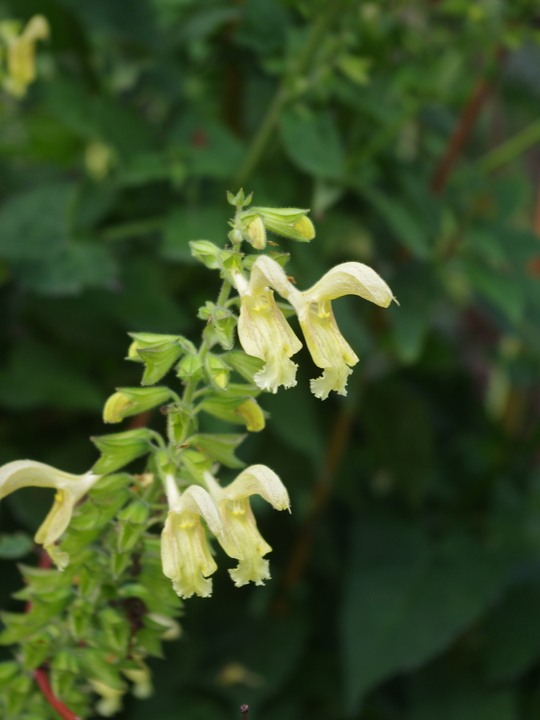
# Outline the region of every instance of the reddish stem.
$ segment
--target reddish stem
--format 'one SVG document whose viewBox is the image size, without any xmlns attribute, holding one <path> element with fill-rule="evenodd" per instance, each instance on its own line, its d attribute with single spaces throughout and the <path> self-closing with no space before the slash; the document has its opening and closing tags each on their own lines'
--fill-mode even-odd
<svg viewBox="0 0 540 720">
<path fill-rule="evenodd" d="M 434 194 L 440 194 L 445 186 L 455 164 L 461 153 L 472 130 L 482 107 L 489 96 L 492 88 L 491 84 L 484 80 L 480 80 L 476 84 L 471 96 L 462 111 L 457 124 L 449 140 L 445 153 L 439 162 L 432 179 L 431 189 Z"/>
<path fill-rule="evenodd" d="M 53 694 L 46 671 L 43 669 L 36 669 L 33 673 L 35 679 L 43 695 L 49 704 L 60 716 L 64 720 L 82 720 L 77 716 L 68 708 Z"/>
<path fill-rule="evenodd" d="M 33 671 L 33 675 L 44 697 L 51 707 L 65 720 L 81 720 L 54 695 L 46 671 L 42 668 Z M 52 561 L 45 549 L 40 548 L 40 555 L 38 567 L 42 569 L 47 569 L 52 567 Z M 32 608 L 32 603 L 28 601 L 25 608 L 26 613 L 30 612 Z"/>
</svg>

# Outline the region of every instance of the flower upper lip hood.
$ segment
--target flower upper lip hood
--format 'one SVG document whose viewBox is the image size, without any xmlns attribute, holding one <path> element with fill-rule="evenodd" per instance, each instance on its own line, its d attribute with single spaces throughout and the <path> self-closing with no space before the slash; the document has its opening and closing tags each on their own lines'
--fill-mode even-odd
<svg viewBox="0 0 540 720">
<path fill-rule="evenodd" d="M 69 561 L 69 556 L 56 548 L 55 543 L 69 525 L 75 504 L 82 498 L 101 476 L 91 473 L 80 475 L 75 475 L 61 471 L 51 466 L 39 462 L 27 460 L 17 460 L 0 467 L 0 499 L 21 488 L 31 486 L 56 488 L 57 490 L 52 508 L 35 535 L 35 541 L 44 546 L 60 569 L 64 569 Z"/>
<path fill-rule="evenodd" d="M 275 472 L 264 465 L 253 465 L 241 472 L 234 481 L 225 487 L 221 487 L 212 475 L 207 472 L 204 476 L 206 484 L 219 508 L 224 532 L 218 539 L 226 553 L 239 561 L 237 568 L 228 571 L 238 587 L 253 581 L 259 585 L 270 578 L 268 561 L 262 558 L 273 548 L 262 538 L 258 530 L 255 519 L 249 503 L 249 497 L 254 494 L 259 494 L 277 510 L 289 509 L 290 505 L 287 490 Z"/>
<path fill-rule="evenodd" d="M 351 367 L 358 362 L 358 357 L 339 331 L 330 301 L 348 294 L 357 295 L 382 307 L 387 307 L 395 299 L 389 287 L 372 268 L 357 262 L 347 262 L 334 267 L 309 289 L 303 292 L 298 290 L 289 280 L 283 268 L 274 260 L 266 256 L 260 256 L 252 267 L 249 283 L 238 273 L 234 280 L 241 296 L 249 295 L 262 297 L 269 287 L 273 288 L 292 305 L 296 312 L 309 350 L 316 365 L 324 370 L 321 377 L 311 381 L 311 389 L 318 398 L 325 399 L 332 390 L 346 395 L 346 383 Z M 243 303 L 239 323 L 239 339 L 245 351 L 258 357 L 256 344 L 246 324 L 242 333 L 242 317 L 245 312 Z M 298 342 L 286 348 L 288 358 L 300 349 L 302 343 Z M 264 357 L 267 364 L 261 373 L 270 374 L 268 367 L 274 359 L 268 352 Z M 260 374 L 253 379 L 261 389 L 270 389 L 262 385 Z M 292 386 L 279 381 L 279 375 L 271 389 L 275 391 L 279 385 Z M 284 317 L 276 307 L 288 329 L 293 333 Z"/>
</svg>

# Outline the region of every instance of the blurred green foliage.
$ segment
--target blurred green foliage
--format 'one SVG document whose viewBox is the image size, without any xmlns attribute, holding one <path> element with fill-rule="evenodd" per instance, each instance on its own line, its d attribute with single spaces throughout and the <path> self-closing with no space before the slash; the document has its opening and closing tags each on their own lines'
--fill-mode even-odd
<svg viewBox="0 0 540 720">
<path fill-rule="evenodd" d="M 225 190 L 254 190 L 256 205 L 311 207 L 318 237 L 308 246 L 278 244 L 292 255 L 289 269 L 303 289 L 338 261 L 357 260 L 375 266 L 402 303 L 385 312 L 354 299 L 337 302 L 339 325 L 361 360 L 349 382 L 349 397 L 318 402 L 307 390 L 309 357 L 303 353 L 298 387 L 261 400 L 272 416 L 267 432 L 248 441 L 243 459 L 273 466 L 289 488 L 294 514 L 284 518 L 260 511 L 261 530 L 272 546 L 273 581 L 266 587 L 234 589 L 224 573 L 216 575 L 212 600 L 189 600 L 182 639 L 167 648 L 167 659 L 153 661 L 157 693 L 150 701 L 131 701 L 122 717 L 197 720 L 235 717 L 241 701 L 251 704 L 250 720 L 354 718 L 374 720 L 536 720 L 540 715 L 540 394 L 540 219 L 534 227 L 539 177 L 538 138 L 540 16 L 536 2 L 523 0 L 312 1 L 294 0 L 4 0 L 1 13 L 24 21 L 38 11 L 51 23 L 51 41 L 38 49 L 38 80 L 23 102 L 4 95 L 0 107 L 0 463 L 28 456 L 73 472 L 85 472 L 97 457 L 86 437 L 103 433 L 99 410 L 114 387 L 139 383 L 138 368 L 123 362 L 130 331 L 200 334 L 197 308 L 215 294 L 213 275 L 193 262 L 187 242 L 196 238 L 225 242 L 229 212 Z M 21 609 L 9 595 L 21 585 L 12 558 L 35 563 L 28 540 L 50 505 L 49 493 L 30 488 L 6 499 L 0 506 L 3 608 Z M 462 145 L 452 146 L 452 132 L 466 125 Z"/>
</svg>

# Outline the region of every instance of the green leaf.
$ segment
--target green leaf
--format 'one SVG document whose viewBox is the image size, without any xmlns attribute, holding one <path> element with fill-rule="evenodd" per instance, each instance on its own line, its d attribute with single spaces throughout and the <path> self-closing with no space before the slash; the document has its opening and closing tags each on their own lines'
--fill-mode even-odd
<svg viewBox="0 0 540 720">
<path fill-rule="evenodd" d="M 34 340 L 28 339 L 15 346 L 13 354 L 6 368 L 0 371 L 0 405 L 14 409 L 30 409 L 40 407 L 49 407 L 99 411 L 104 401 L 101 391 L 77 367 L 70 363 L 52 348 L 38 343 Z"/>
<path fill-rule="evenodd" d="M 33 549 L 33 541 L 30 536 L 23 532 L 16 532 L 12 534 L 0 534 L 0 559 L 19 559 L 24 557 Z"/>
<path fill-rule="evenodd" d="M 452 534 L 436 545 L 432 545 L 418 527 L 380 518 L 365 519 L 357 528 L 353 539 L 342 613 L 341 638 L 345 675 L 345 702 L 349 714 L 354 714 L 368 690 L 397 673 L 410 671 L 441 652 L 475 621 L 497 592 L 505 579 L 508 566 L 506 559 L 464 535 Z"/>
<path fill-rule="evenodd" d="M 485 631 L 487 638 L 484 652 L 486 676 L 491 682 L 497 683 L 514 681 L 540 658 L 540 624 L 531 621 L 536 615 L 540 606 L 540 586 L 531 583 L 527 583 L 513 588 L 486 618 Z"/>
<path fill-rule="evenodd" d="M 514 323 L 519 323 L 523 316 L 526 301 L 524 288 L 518 276 L 505 274 L 498 270 L 490 269 L 471 262 L 467 265 L 468 276 L 473 286 L 488 300 L 499 309 Z"/>
<path fill-rule="evenodd" d="M 429 238 L 424 228 L 405 204 L 396 198 L 389 198 L 379 191 L 373 188 L 362 187 L 360 191 L 375 207 L 398 238 L 416 258 L 427 259 L 430 254 Z"/>
<path fill-rule="evenodd" d="M 175 208 L 168 216 L 166 220 L 163 242 L 160 249 L 161 255 L 168 260 L 190 264 L 195 262 L 189 242 L 203 239 L 212 240 L 221 247 L 227 235 L 227 222 L 231 213 L 225 207 L 217 206 L 201 206 L 194 208 Z"/>
<path fill-rule="evenodd" d="M 314 113 L 305 108 L 301 110 L 283 112 L 280 118 L 280 125 L 281 135 L 285 150 L 292 162 L 304 171 L 324 179 L 337 180 L 343 177 L 345 170 L 345 157 L 337 126 L 332 116 L 328 113 Z"/>
<path fill-rule="evenodd" d="M 235 456 L 234 452 L 238 446 L 242 443 L 247 435 L 231 434 L 221 434 L 219 435 L 205 434 L 200 433 L 192 436 L 184 442 L 203 452 L 218 461 L 231 468 L 243 468 L 246 464 Z"/>
<path fill-rule="evenodd" d="M 7 198 L 0 209 L 0 256 L 10 261 L 36 260 L 55 255 L 66 246 L 69 236 L 68 211 L 73 198 L 73 186 L 53 183 L 40 185 L 35 189 L 20 193 Z"/>
</svg>

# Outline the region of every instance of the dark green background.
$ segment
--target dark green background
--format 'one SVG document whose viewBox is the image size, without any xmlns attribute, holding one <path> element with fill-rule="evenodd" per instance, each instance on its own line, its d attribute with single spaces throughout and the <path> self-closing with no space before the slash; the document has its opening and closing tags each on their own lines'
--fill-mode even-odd
<svg viewBox="0 0 540 720">
<path fill-rule="evenodd" d="M 166 661 L 152 661 L 158 693 L 149 701 L 126 700 L 125 719 L 187 720 L 237 718 L 240 702 L 250 702 L 250 720 L 361 718 L 365 720 L 536 720 L 540 715 L 540 387 L 540 241 L 533 229 L 539 182 L 540 16 L 535 2 L 450 0 L 406 2 L 143 0 L 12 0 L 2 3 L 3 16 L 26 19 L 38 11 L 48 17 L 53 37 L 38 50 L 39 79 L 22 103 L 3 94 L 0 111 L 0 463 L 28 457 L 81 473 L 97 458 L 87 436 L 104 433 L 100 409 L 114 387 L 139 383 L 139 367 L 125 362 L 129 331 L 183 333 L 195 340 L 202 329 L 196 309 L 217 292 L 217 277 L 190 259 L 188 240 L 205 238 L 222 245 L 227 237 L 225 190 L 254 190 L 256 205 L 311 207 L 318 237 L 308 246 L 274 238 L 292 256 L 289 271 L 305 289 L 338 261 L 354 260 L 370 264 L 388 281 L 401 304 L 384 311 L 354 297 L 335 302 L 339 325 L 361 360 L 350 380 L 348 397 L 317 401 L 307 389 L 317 370 L 302 350 L 297 388 L 260 400 L 272 416 L 267 429 L 244 445 L 243 459 L 273 466 L 290 490 L 292 516 L 255 504 L 261 530 L 272 546 L 272 582 L 263 588 L 232 588 L 221 551 L 212 599 L 187 601 L 183 638 L 169 645 Z M 0 507 L 1 532 L 34 532 L 50 501 L 49 492 L 28 490 L 7 498 Z M 453 131 L 482 82 L 490 88 L 441 192 L 433 192 L 433 179 Z M 89 175 L 84 159 L 97 142 L 111 149 L 110 171 L 99 180 Z M 12 560 L 1 561 L 3 608 L 18 609 L 10 595 L 21 583 Z M 241 168 L 264 121 L 270 131 L 248 174 Z M 247 683 L 223 684 L 231 662 L 248 669 Z"/>
</svg>

